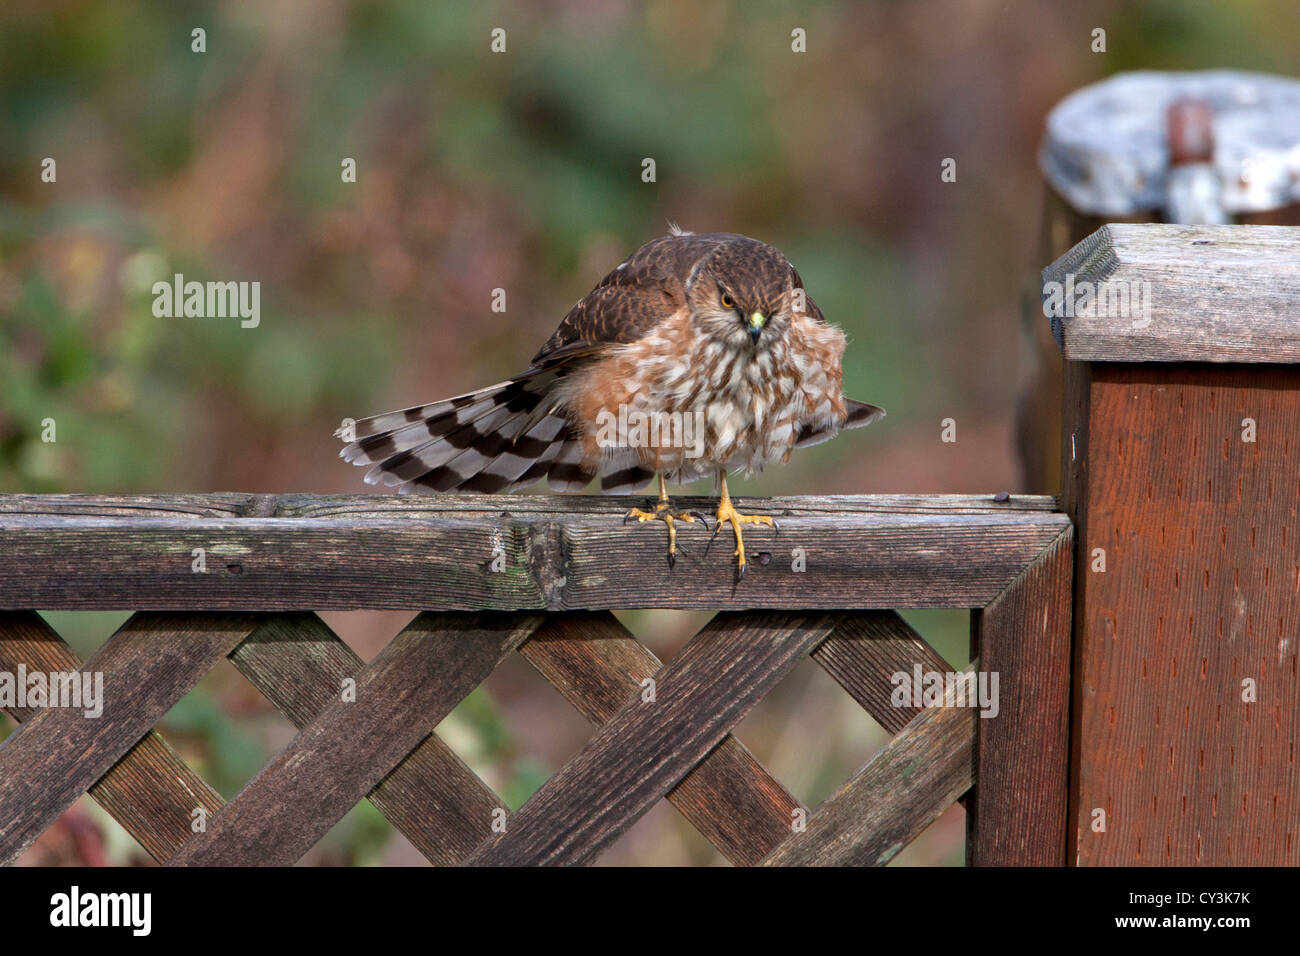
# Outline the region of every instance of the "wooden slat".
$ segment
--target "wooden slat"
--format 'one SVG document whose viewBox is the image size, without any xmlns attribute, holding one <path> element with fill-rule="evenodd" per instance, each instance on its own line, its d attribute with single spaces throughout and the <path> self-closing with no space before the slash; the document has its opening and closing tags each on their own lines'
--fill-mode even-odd
<svg viewBox="0 0 1300 956">
<path fill-rule="evenodd" d="M 434 730 L 437 724 L 540 624 L 538 615 L 469 614 L 421 615 L 405 629 L 358 675 L 355 702 L 333 697 L 299 733 L 211 822 L 206 832 L 195 835 L 167 865 L 289 865 L 297 860 Z"/>
<path fill-rule="evenodd" d="M 804 832 L 793 834 L 764 860 L 762 865 L 827 866 L 884 866 L 973 784 L 974 742 L 978 710 L 968 707 L 942 706 L 927 708 L 885 746 L 858 773 L 812 815 Z"/>
<path fill-rule="evenodd" d="M 972 805 L 968 805 L 968 852 L 973 865 L 1060 866 L 1066 862 L 1068 826 L 1071 605 L 1074 552 L 1073 530 L 1068 530 L 976 619 L 981 667 L 999 677 L 997 716 L 978 720 L 978 770 Z"/>
<path fill-rule="evenodd" d="M 0 863 L 10 863 L 152 729 L 153 725 L 218 661 L 256 628 L 257 616 L 222 614 L 190 615 L 147 612 L 133 615 L 80 670 L 88 674 L 102 673 L 104 709 L 100 718 L 88 719 L 80 708 L 47 708 L 19 727 L 0 750 Z"/>
<path fill-rule="evenodd" d="M 812 652 L 812 657 L 884 728 L 892 734 L 899 733 L 923 708 L 908 706 L 894 706 L 890 699 L 895 687 L 890 677 L 900 671 L 912 675 L 915 664 L 920 664 L 924 671 L 946 671 L 950 669 L 942 657 L 894 610 L 861 612 L 846 618 L 831 636 Z"/>
<path fill-rule="evenodd" d="M 150 730 L 87 793 L 159 862 L 172 854 L 191 834 L 192 812 L 200 807 L 211 815 L 224 803 L 220 795 L 189 767 L 157 733 Z M 0 671 L 16 674 L 20 665 L 42 673 L 79 671 L 83 663 L 64 640 L 35 612 L 0 612 Z M 37 708 L 14 708 L 5 712 L 18 723 L 24 723 L 40 712 Z"/>
<path fill-rule="evenodd" d="M 1150 314 L 1064 317 L 1050 320 L 1067 360 L 1118 362 L 1217 362 L 1300 363 L 1300 228 L 1262 225 L 1198 226 L 1154 224 L 1111 224 L 1101 228 L 1042 271 L 1044 283 L 1084 282 L 1141 288 L 1149 296 Z"/>
<path fill-rule="evenodd" d="M 447 865 L 459 862 L 490 835 L 491 812 L 503 804 L 496 794 L 433 732 L 369 793 L 370 802 L 432 863 Z M 274 615 L 231 655 L 232 663 L 299 729 L 339 695 L 343 679 L 356 676 L 364 666 L 362 660 L 313 613 Z"/>
<path fill-rule="evenodd" d="M 628 499 L 442 495 L 412 502 L 410 496 L 323 498 L 247 496 L 101 498 L 89 496 L 0 496 L 0 604 L 12 608 L 254 608 L 266 610 L 375 609 L 563 609 L 644 607 L 648 594 L 661 607 L 777 608 L 980 607 L 997 595 L 1068 523 L 1045 497 L 994 503 L 992 496 L 863 496 L 835 498 L 737 499 L 739 507 L 780 517 L 782 532 L 752 528 L 746 539 L 752 558 L 746 578 L 737 584 L 729 546 L 706 547 L 708 532 L 690 525 L 680 531 L 685 548 L 674 570 L 665 565 L 663 534 L 620 522 Z M 683 497 L 682 506 L 708 511 L 717 501 Z M 192 571 L 195 548 L 206 549 L 207 573 Z M 492 571 L 494 546 L 506 557 L 504 570 Z M 805 572 L 794 571 L 795 548 L 802 549 Z"/>
<path fill-rule="evenodd" d="M 814 612 L 782 614 L 745 612 L 718 614 L 657 676 L 656 701 L 631 700 L 600 728 L 588 744 L 511 817 L 507 831 L 472 855 L 466 863 L 487 865 L 574 864 L 589 862 L 689 773 L 781 678 L 830 633 L 840 615 Z"/>
<path fill-rule="evenodd" d="M 761 764 L 739 740 L 729 734 L 666 797 L 732 864 L 753 865 L 789 835 L 795 809 L 806 809 Z M 611 719 L 629 700 L 641 693 L 641 682 L 657 673 L 661 662 L 608 612 L 551 615 L 520 651 L 588 720 L 599 725 Z"/>
</svg>

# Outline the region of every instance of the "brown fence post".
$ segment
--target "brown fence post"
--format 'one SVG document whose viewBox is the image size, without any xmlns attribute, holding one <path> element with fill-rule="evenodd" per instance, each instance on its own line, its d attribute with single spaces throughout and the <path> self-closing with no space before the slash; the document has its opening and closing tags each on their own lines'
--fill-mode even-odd
<svg viewBox="0 0 1300 956">
<path fill-rule="evenodd" d="M 1300 863 L 1300 771 L 1296 751 L 1300 714 L 1297 650 L 1300 628 L 1300 229 L 1286 227 L 1108 225 L 1044 270 L 1044 306 L 1067 361 L 1062 463 L 1065 505 L 1077 527 L 1069 860 L 1084 865 L 1279 865 Z"/>
</svg>

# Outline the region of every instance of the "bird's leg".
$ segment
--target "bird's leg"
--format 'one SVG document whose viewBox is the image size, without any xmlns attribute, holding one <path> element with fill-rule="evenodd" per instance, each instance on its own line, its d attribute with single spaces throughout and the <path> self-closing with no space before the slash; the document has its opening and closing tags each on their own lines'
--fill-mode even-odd
<svg viewBox="0 0 1300 956">
<path fill-rule="evenodd" d="M 695 514 L 674 509 L 670 503 L 663 474 L 659 473 L 658 477 L 659 493 L 658 501 L 653 511 L 648 511 L 638 508 L 631 508 L 625 516 L 624 523 L 633 519 L 641 523 L 653 520 L 661 520 L 665 522 L 668 530 L 669 542 L 667 561 L 670 568 L 675 565 L 677 552 L 675 521 L 680 520 L 691 524 L 697 519 Z"/>
<path fill-rule="evenodd" d="M 769 516 L 741 514 L 734 509 L 728 490 L 725 468 L 719 472 L 721 487 L 721 496 L 716 515 L 717 523 L 712 534 L 716 537 L 724 522 L 730 524 L 734 534 L 736 545 L 734 555 L 737 559 L 737 581 L 744 576 L 746 569 L 746 558 L 741 528 L 742 524 L 766 525 L 779 529 L 774 519 Z"/>
</svg>

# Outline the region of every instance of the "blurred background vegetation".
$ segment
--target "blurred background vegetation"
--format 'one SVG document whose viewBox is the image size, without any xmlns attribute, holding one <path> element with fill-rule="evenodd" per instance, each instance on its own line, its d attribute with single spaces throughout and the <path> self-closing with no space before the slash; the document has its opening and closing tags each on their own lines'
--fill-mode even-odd
<svg viewBox="0 0 1300 956">
<path fill-rule="evenodd" d="M 695 231 L 737 231 L 772 241 L 791 257 L 823 311 L 849 333 L 845 390 L 890 410 L 885 422 L 808 451 L 741 488 L 749 494 L 1017 490 L 1012 439 L 1016 391 L 1030 370 L 1017 306 L 1027 277 L 1042 266 L 1037 243 L 1043 188 L 1034 158 L 1045 112 L 1069 91 L 1122 69 L 1235 67 L 1296 74 L 1300 10 L 1294 0 L 1094 2 L 915 0 L 911 2 L 349 2 L 342 0 L 153 3 L 8 0 L 0 27 L 0 492 L 361 492 L 360 473 L 336 459 L 338 420 L 452 395 L 517 372 L 571 304 L 631 250 L 675 222 Z M 439 732 L 514 807 L 585 742 L 591 730 L 522 660 L 512 660 L 450 716 Z M 853 773 L 886 737 L 818 667 L 808 663 L 743 723 L 738 734 L 798 796 L 816 805 Z M 227 798 L 293 735 L 291 727 L 225 664 L 170 712 L 161 730 Z M 188 279 L 261 281 L 261 326 L 244 330 L 235 319 L 155 318 L 150 286 L 179 272 Z M 96 806 L 85 800 L 27 854 L 27 862 L 146 862 L 144 855 Z M 666 806 L 655 809 L 606 855 L 607 863 L 719 863 L 717 855 Z M 364 803 L 308 856 L 307 863 L 414 863 L 419 856 Z M 903 865 L 961 862 L 963 811 L 954 807 L 897 861 Z M 402 614 L 326 614 L 326 620 L 368 660 L 405 621 Z M 636 613 L 624 619 L 662 657 L 670 657 L 702 621 L 698 614 Z M 966 615 L 931 612 L 908 616 L 955 665 L 967 660 Z M 82 655 L 92 653 L 124 615 L 49 614 Z M 958 442 L 939 442 L 940 419 L 958 420 Z M 507 30 L 507 52 L 489 52 L 490 30 Z M 508 311 L 490 311 L 491 289 L 507 289 Z M 1093 28 L 1107 29 L 1107 53 L 1090 52 Z M 793 28 L 807 30 L 807 53 L 791 53 Z M 940 163 L 957 159 L 957 182 L 940 182 Z M 656 159 L 657 183 L 641 181 L 642 158 Z M 44 158 L 57 160 L 57 182 L 41 181 Z M 340 162 L 356 160 L 357 182 L 341 181 Z M 206 30 L 206 53 L 191 51 L 193 28 Z M 40 440 L 45 418 L 57 421 L 57 442 Z"/>
</svg>

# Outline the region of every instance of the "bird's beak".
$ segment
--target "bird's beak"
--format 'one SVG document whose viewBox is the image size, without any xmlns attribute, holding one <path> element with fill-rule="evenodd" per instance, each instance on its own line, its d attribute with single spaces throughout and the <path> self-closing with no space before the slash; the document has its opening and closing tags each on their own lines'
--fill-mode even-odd
<svg viewBox="0 0 1300 956">
<path fill-rule="evenodd" d="M 751 314 L 748 324 L 750 336 L 754 344 L 757 344 L 766 323 L 766 317 L 761 313 L 755 312 Z"/>
</svg>

